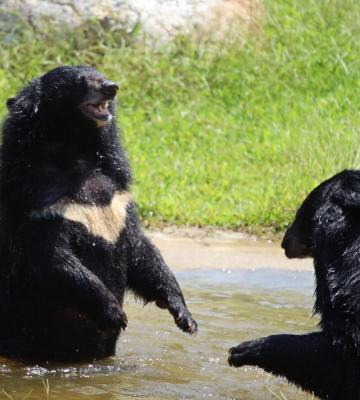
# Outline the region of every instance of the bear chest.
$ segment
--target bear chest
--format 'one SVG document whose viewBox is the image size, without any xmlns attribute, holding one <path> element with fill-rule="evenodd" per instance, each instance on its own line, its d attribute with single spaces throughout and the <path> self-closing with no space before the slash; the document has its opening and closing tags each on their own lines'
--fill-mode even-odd
<svg viewBox="0 0 360 400">
<path fill-rule="evenodd" d="M 30 218 L 35 219 L 51 219 L 56 217 L 60 217 L 66 220 L 78 223 L 85 227 L 90 234 L 105 239 L 106 241 L 114 244 L 125 226 L 127 213 L 127 207 L 131 200 L 131 194 L 127 191 L 114 190 L 113 184 L 108 178 L 100 176 L 95 176 L 83 181 L 79 188 L 71 197 L 65 196 L 48 206 L 30 212 Z"/>
<path fill-rule="evenodd" d="M 116 242 L 119 235 L 125 226 L 127 211 L 127 206 L 131 199 L 130 193 L 125 191 L 116 191 L 113 196 L 109 204 L 104 204 L 100 205 L 79 203 L 72 201 L 61 201 L 50 207 L 50 214 L 55 214 L 60 216 L 67 220 L 82 224 L 92 235 L 100 237 L 113 244 Z"/>
</svg>

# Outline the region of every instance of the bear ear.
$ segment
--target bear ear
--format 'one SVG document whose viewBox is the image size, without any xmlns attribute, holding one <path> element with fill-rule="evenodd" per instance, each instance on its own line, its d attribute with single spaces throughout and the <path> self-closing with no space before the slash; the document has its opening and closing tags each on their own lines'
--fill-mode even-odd
<svg viewBox="0 0 360 400">
<path fill-rule="evenodd" d="M 30 119 L 38 112 L 40 104 L 40 83 L 37 78 L 29 83 L 16 97 L 8 99 L 6 104 L 10 112 L 16 114 L 19 118 Z"/>
<path fill-rule="evenodd" d="M 348 174 L 340 186 L 334 189 L 334 194 L 333 192 L 332 198 L 337 205 L 344 207 L 360 207 L 360 175 L 355 171 L 348 171 Z"/>
<path fill-rule="evenodd" d="M 10 98 L 6 101 L 6 105 L 9 110 L 11 110 L 11 109 L 14 104 L 16 100 L 16 98 Z"/>
</svg>

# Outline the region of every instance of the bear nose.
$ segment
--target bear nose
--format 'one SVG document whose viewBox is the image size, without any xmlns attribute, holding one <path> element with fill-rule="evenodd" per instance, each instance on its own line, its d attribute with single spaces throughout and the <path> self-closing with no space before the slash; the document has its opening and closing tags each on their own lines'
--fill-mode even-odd
<svg viewBox="0 0 360 400">
<path fill-rule="evenodd" d="M 281 248 L 285 250 L 286 250 L 286 249 L 288 246 L 289 239 L 288 236 L 290 236 L 286 233 L 288 232 L 286 232 L 282 240 L 281 244 Z"/>
<path fill-rule="evenodd" d="M 119 89 L 118 85 L 113 82 L 108 81 L 108 82 L 103 83 L 100 90 L 106 97 L 110 99 L 114 98 L 116 94 L 118 89 Z"/>
</svg>

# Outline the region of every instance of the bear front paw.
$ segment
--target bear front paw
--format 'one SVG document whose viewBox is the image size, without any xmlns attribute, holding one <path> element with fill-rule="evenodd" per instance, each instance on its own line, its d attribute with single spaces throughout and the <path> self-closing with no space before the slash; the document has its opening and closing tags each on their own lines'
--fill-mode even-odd
<svg viewBox="0 0 360 400">
<path fill-rule="evenodd" d="M 178 317 L 173 319 L 175 319 L 175 321 L 176 325 L 185 332 L 186 332 L 192 335 L 196 335 L 198 331 L 198 327 L 196 322 L 192 317 L 190 313 L 186 316 L 181 315 L 181 312 Z"/>
<path fill-rule="evenodd" d="M 196 335 L 198 331 L 198 327 L 196 322 L 192 317 L 191 313 L 185 308 L 182 307 L 181 309 L 177 310 L 173 313 L 172 313 L 176 324 L 180 329 L 192 335 Z"/>
<path fill-rule="evenodd" d="M 160 308 L 165 309 L 167 308 L 170 313 L 173 317 L 176 324 L 180 329 L 192 335 L 196 335 L 198 331 L 198 327 L 196 322 L 193 318 L 182 299 L 175 298 L 169 300 L 159 299 L 156 300 L 156 305 Z"/>
<path fill-rule="evenodd" d="M 128 320 L 126 315 L 121 306 L 116 302 L 111 302 L 113 303 L 110 303 L 105 311 L 101 322 L 102 328 L 107 329 L 109 329 L 107 328 L 119 330 L 120 329 L 126 329 Z"/>
<path fill-rule="evenodd" d="M 246 365 L 256 365 L 256 361 L 259 357 L 263 346 L 263 339 L 256 340 L 244 342 L 237 346 L 230 349 L 229 351 L 230 355 L 228 359 L 229 366 L 240 367 Z"/>
</svg>

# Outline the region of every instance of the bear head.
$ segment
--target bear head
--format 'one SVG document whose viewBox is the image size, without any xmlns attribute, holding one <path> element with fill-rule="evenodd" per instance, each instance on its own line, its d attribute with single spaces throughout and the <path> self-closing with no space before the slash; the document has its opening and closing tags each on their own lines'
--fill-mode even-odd
<svg viewBox="0 0 360 400">
<path fill-rule="evenodd" d="M 42 76 L 31 81 L 24 89 L 20 91 L 16 97 L 8 99 L 7 104 L 10 115 L 14 115 L 18 119 L 25 120 L 29 122 L 34 119 L 40 114 L 46 114 L 48 119 L 51 117 L 57 121 L 56 117 L 63 118 L 76 117 L 80 116 L 87 120 L 92 122 L 95 126 L 100 127 L 109 123 L 112 119 L 114 114 L 113 101 L 117 92 L 118 88 L 117 84 L 107 79 L 95 69 L 90 66 L 61 66 L 50 71 Z"/>
<path fill-rule="evenodd" d="M 345 170 L 325 181 L 315 188 L 306 198 L 298 210 L 294 220 L 287 229 L 281 244 L 288 258 L 297 258 L 314 257 L 316 248 L 320 246 L 320 242 L 324 243 L 324 241 L 331 246 L 342 241 L 346 242 L 346 238 L 358 236 L 360 232 L 360 171 L 350 170 Z"/>
</svg>

